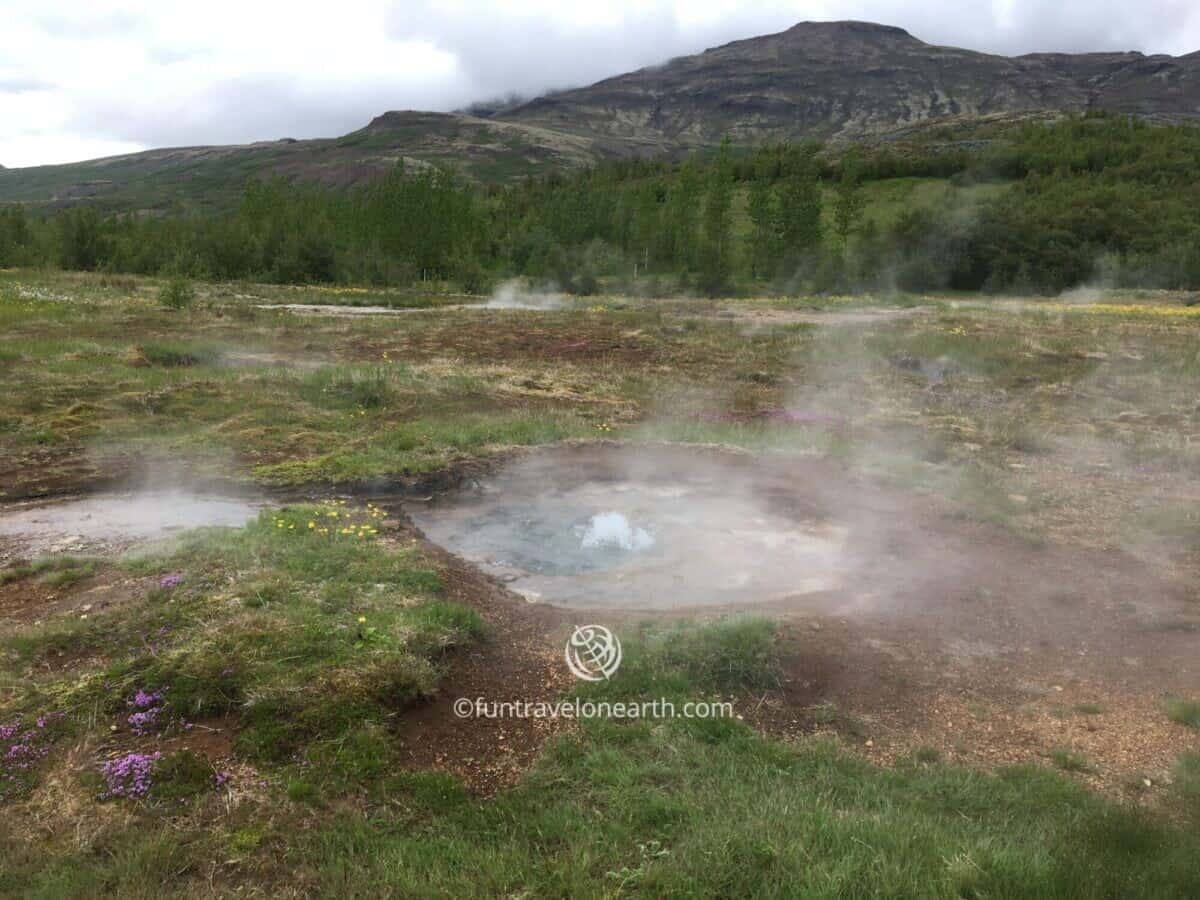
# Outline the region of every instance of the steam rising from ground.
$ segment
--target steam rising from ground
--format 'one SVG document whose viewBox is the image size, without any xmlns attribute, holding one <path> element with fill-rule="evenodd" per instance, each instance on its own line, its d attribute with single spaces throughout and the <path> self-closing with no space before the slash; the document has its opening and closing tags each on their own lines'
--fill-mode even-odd
<svg viewBox="0 0 1200 900">
<path fill-rule="evenodd" d="M 414 512 L 414 519 L 430 538 L 484 565 L 530 598 L 567 606 L 660 609 L 767 602 L 825 591 L 837 585 L 845 531 L 835 525 L 776 512 L 748 479 L 710 457 L 684 450 L 661 452 L 595 447 L 580 452 L 548 453 L 518 461 L 485 483 L 479 493 L 449 498 Z"/>
<path fill-rule="evenodd" d="M 545 289 L 529 289 L 521 280 L 510 280 L 498 286 L 484 307 L 491 309 L 513 309 L 546 310 L 559 309 L 565 305 L 566 297 L 560 293 Z"/>
<path fill-rule="evenodd" d="M 26 552 L 42 552 L 108 545 L 124 545 L 166 537 L 180 530 L 205 526 L 241 526 L 256 515 L 260 504 L 249 500 L 194 492 L 182 489 L 147 490 L 137 492 L 101 494 L 49 505 L 21 505 L 0 513 L 0 536 L 19 538 Z"/>
<path fill-rule="evenodd" d="M 592 516 L 588 524 L 577 528 L 581 533 L 581 548 L 588 549 L 615 548 L 627 551 L 639 551 L 653 546 L 655 542 L 653 537 L 642 528 L 632 525 L 626 517 L 620 513 L 613 511 Z"/>
</svg>

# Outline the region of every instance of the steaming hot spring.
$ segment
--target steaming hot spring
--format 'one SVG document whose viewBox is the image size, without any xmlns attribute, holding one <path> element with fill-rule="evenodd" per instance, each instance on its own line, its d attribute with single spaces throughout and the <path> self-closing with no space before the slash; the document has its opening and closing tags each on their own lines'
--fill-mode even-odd
<svg viewBox="0 0 1200 900">
<path fill-rule="evenodd" d="M 430 539 L 478 564 L 530 600 L 580 608 L 661 609 L 797 601 L 838 587 L 846 530 L 790 510 L 778 509 L 743 468 L 738 472 L 714 455 L 681 450 L 592 447 L 547 451 L 519 459 L 476 486 L 411 509 L 413 519 Z"/>
</svg>

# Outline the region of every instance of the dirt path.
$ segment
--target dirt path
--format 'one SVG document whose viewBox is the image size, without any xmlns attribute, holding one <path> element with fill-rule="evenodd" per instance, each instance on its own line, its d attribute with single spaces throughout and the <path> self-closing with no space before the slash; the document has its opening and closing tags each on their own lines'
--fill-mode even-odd
<svg viewBox="0 0 1200 900">
<path fill-rule="evenodd" d="M 457 776 L 471 791 L 486 795 L 512 784 L 531 765 L 546 740 L 563 725 L 549 719 L 464 717 L 455 713 L 455 701 L 535 702 L 555 700 L 570 689 L 572 679 L 556 649 L 561 645 L 557 635 L 566 633 L 570 613 L 550 606 L 530 604 L 436 545 L 425 543 L 425 552 L 437 563 L 446 587 L 446 599 L 473 607 L 485 621 L 489 634 L 482 642 L 449 656 L 436 698 L 407 712 L 399 730 L 402 763 L 413 769 L 443 771 Z"/>
</svg>

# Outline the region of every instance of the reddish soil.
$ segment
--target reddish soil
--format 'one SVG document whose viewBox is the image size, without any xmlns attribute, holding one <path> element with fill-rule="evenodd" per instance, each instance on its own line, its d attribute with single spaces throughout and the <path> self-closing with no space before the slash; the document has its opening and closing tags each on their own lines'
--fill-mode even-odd
<svg viewBox="0 0 1200 900">
<path fill-rule="evenodd" d="M 348 350 L 347 357 L 360 360 L 380 360 L 386 352 L 391 359 L 467 359 L 480 364 L 514 362 L 532 363 L 603 364 L 640 367 L 659 366 L 666 363 L 682 367 L 694 366 L 708 370 L 732 363 L 727 350 L 676 340 L 668 333 L 646 334 L 639 326 L 605 317 L 588 317 L 577 314 L 495 310 L 490 312 L 476 310 L 438 314 L 437 320 L 405 320 L 410 328 L 382 332 L 377 336 L 357 338 Z M 524 317 L 519 325 L 513 325 L 512 317 Z"/>
<path fill-rule="evenodd" d="M 26 624 L 61 615 L 87 616 L 116 604 L 124 603 L 144 590 L 146 579 L 130 578 L 110 569 L 103 569 L 94 575 L 85 577 L 70 585 L 57 586 L 44 582 L 37 574 L 0 584 L 0 623 L 7 621 Z"/>
<path fill-rule="evenodd" d="M 488 635 L 481 643 L 447 656 L 447 669 L 435 698 L 407 712 L 399 729 L 404 764 L 414 769 L 444 771 L 454 774 L 476 793 L 489 794 L 511 783 L 533 762 L 546 739 L 557 730 L 557 723 L 548 719 L 465 717 L 455 714 L 455 701 L 483 698 L 491 702 L 552 701 L 571 687 L 572 677 L 557 654 L 555 635 L 564 631 L 570 614 L 556 608 L 530 604 L 439 547 L 427 543 L 425 552 L 438 563 L 446 586 L 446 598 L 473 607 L 487 623 Z"/>
</svg>

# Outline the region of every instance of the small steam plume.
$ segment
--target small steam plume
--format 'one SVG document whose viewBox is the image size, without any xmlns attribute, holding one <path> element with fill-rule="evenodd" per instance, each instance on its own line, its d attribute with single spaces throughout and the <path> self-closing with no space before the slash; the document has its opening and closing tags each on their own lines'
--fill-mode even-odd
<svg viewBox="0 0 1200 900">
<path fill-rule="evenodd" d="M 563 294 L 547 289 L 531 289 L 518 279 L 513 279 L 498 286 L 484 306 L 489 309 L 507 309 L 550 310 L 562 308 L 566 302 L 566 298 Z"/>
</svg>

